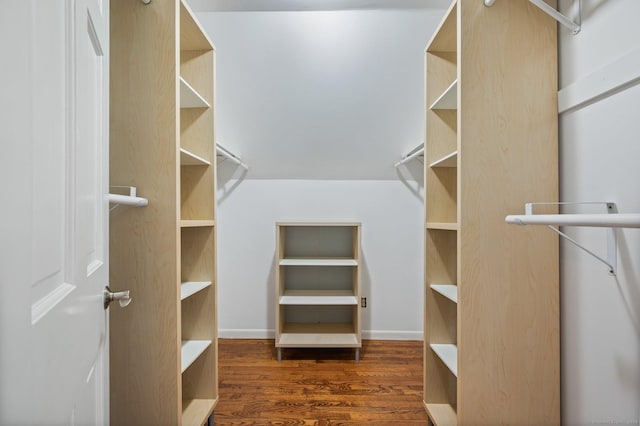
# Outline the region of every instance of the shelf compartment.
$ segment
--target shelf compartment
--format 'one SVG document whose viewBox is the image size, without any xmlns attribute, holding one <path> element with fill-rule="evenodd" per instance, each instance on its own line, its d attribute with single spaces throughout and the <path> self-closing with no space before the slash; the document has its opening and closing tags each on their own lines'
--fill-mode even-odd
<svg viewBox="0 0 640 426">
<path fill-rule="evenodd" d="M 453 375 L 457 377 L 457 349 L 456 345 L 452 344 L 430 344 L 430 346 L 433 351 L 447 367 Z"/>
<path fill-rule="evenodd" d="M 457 285 L 449 284 L 431 284 L 430 287 L 431 289 L 447 298 L 453 302 L 457 304 L 458 302 L 458 290 Z"/>
<path fill-rule="evenodd" d="M 457 79 L 452 82 L 442 94 L 436 99 L 430 107 L 431 110 L 457 110 L 457 88 L 458 84 Z"/>
<path fill-rule="evenodd" d="M 206 349 L 210 347 L 212 341 L 208 340 L 190 340 L 186 341 L 182 341 L 181 350 L 181 371 L 183 374 L 192 363 L 199 357 L 203 354 Z"/>
<path fill-rule="evenodd" d="M 180 108 L 210 108 L 209 104 L 202 95 L 195 90 L 184 78 L 180 77 Z"/>
<path fill-rule="evenodd" d="M 190 166 L 186 167 L 180 167 L 180 218 L 183 220 L 190 220 L 213 219 L 215 216 L 215 203 L 213 187 L 215 180 L 215 167 L 201 166 Z"/>
<path fill-rule="evenodd" d="M 350 323 L 285 323 L 282 332 L 276 345 L 278 347 L 294 347 L 298 348 L 309 347 L 361 347 L 361 344 L 356 333 L 354 331 L 354 325 Z"/>
<path fill-rule="evenodd" d="M 278 223 L 279 234 L 279 259 L 359 259 L 359 227 L 355 224 L 334 225 L 308 224 L 304 223 L 299 225 Z"/>
<path fill-rule="evenodd" d="M 353 293 L 353 291 L 345 290 L 285 290 L 284 294 L 279 299 L 279 305 L 358 305 L 358 299 Z"/>
<path fill-rule="evenodd" d="M 427 412 L 433 423 L 437 426 L 457 426 L 457 415 L 455 410 L 450 404 L 438 403 L 424 403 Z"/>
<path fill-rule="evenodd" d="M 200 282 L 192 281 L 190 282 L 183 282 L 181 285 L 181 300 L 184 300 L 198 292 L 212 285 L 211 281 L 204 281 Z"/>
<path fill-rule="evenodd" d="M 325 259 L 321 258 L 288 258 L 286 259 L 281 259 L 279 263 L 280 266 L 358 266 L 358 261 L 355 259 L 343 259 L 335 258 L 331 259 L 329 258 Z"/>
<path fill-rule="evenodd" d="M 211 415 L 217 403 L 218 399 L 191 399 L 182 401 L 182 426 L 201 426 Z"/>
<path fill-rule="evenodd" d="M 181 147 L 180 152 L 180 166 L 210 166 L 211 164 L 209 161 Z"/>
<path fill-rule="evenodd" d="M 450 153 L 439 159 L 438 159 L 430 164 L 429 165 L 430 168 L 439 168 L 437 167 L 446 168 L 453 168 L 457 167 L 457 163 L 458 151 L 453 151 L 455 152 Z"/>
<path fill-rule="evenodd" d="M 460 228 L 459 227 L 457 223 L 445 222 L 427 222 L 426 227 L 427 229 L 436 230 L 452 231 L 456 231 Z"/>
</svg>

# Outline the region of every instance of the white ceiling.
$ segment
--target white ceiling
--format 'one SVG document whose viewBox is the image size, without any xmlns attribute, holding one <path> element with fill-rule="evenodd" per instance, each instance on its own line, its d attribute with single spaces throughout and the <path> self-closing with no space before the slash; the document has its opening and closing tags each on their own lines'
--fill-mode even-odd
<svg viewBox="0 0 640 426">
<path fill-rule="evenodd" d="M 327 10 L 398 9 L 446 9 L 452 0 L 188 0 L 189 5 L 196 12 L 231 11 L 312 11 Z"/>
</svg>

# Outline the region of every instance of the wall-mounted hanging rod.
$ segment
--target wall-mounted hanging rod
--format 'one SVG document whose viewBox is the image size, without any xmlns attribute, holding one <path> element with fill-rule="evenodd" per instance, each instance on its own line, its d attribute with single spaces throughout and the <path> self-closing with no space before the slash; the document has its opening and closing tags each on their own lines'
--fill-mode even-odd
<svg viewBox="0 0 640 426">
<path fill-rule="evenodd" d="M 640 214 L 635 213 L 629 214 L 621 214 L 617 212 L 616 204 L 612 202 L 562 202 L 558 203 L 525 203 L 525 215 L 508 215 L 505 219 L 507 224 L 528 225 L 545 225 L 568 241 L 580 248 L 607 266 L 611 275 L 615 275 L 617 260 L 617 228 L 640 228 Z M 603 227 L 607 228 L 607 244 L 608 252 L 607 261 L 584 247 L 570 237 L 559 230 L 556 226 L 572 226 Z M 533 214 L 533 205 L 570 205 L 600 204 L 606 205 L 607 213 L 599 214 Z"/>
<path fill-rule="evenodd" d="M 110 204 L 116 204 L 109 210 L 111 211 L 120 205 L 126 205 L 138 207 L 143 207 L 148 205 L 148 200 L 145 198 L 137 197 L 137 188 L 134 186 L 111 186 L 111 188 L 125 188 L 129 189 L 129 195 L 116 194 L 108 193 L 108 199 Z"/>
<path fill-rule="evenodd" d="M 571 30 L 574 35 L 579 33 L 581 29 L 581 25 L 572 21 L 572 20 L 549 5 L 543 0 L 528 0 L 533 4 L 539 8 L 544 12 L 553 18 L 561 24 Z M 494 4 L 496 0 L 484 0 L 485 6 L 489 7 Z M 578 22 L 582 21 L 581 20 L 581 5 L 580 0 L 578 0 L 579 11 L 578 18 Z"/>
<path fill-rule="evenodd" d="M 424 147 L 424 143 L 422 143 L 407 153 L 401 160 L 394 164 L 394 167 L 399 167 L 399 166 L 408 162 L 420 156 L 423 156 L 425 151 Z"/>
<path fill-rule="evenodd" d="M 216 150 L 217 154 L 233 162 L 246 170 L 248 170 L 248 166 L 237 156 L 225 148 L 223 147 L 218 143 L 216 143 Z"/>
</svg>

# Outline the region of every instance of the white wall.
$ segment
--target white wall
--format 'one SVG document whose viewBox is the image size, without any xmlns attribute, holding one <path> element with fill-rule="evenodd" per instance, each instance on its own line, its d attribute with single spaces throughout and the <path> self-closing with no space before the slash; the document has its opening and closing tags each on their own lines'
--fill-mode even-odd
<svg viewBox="0 0 640 426">
<path fill-rule="evenodd" d="M 276 221 L 362 221 L 362 296 L 367 297 L 368 307 L 362 310 L 362 326 L 364 338 L 421 340 L 422 334 L 423 238 L 420 231 L 423 226 L 422 200 L 414 195 L 398 181 L 246 180 L 237 185 L 230 196 L 224 197 L 221 189 L 218 216 L 218 233 L 219 327 L 221 337 L 273 337 L 274 322 L 275 226 Z M 227 188 L 238 182 L 228 181 Z"/>
<path fill-rule="evenodd" d="M 424 139 L 424 48 L 445 10 L 439 9 L 417 10 L 368 10 L 244 12 L 198 12 L 198 18 L 216 46 L 217 69 L 216 138 L 224 146 L 241 155 L 252 166 L 247 175 L 248 179 L 368 179 L 379 180 L 398 179 L 392 164 L 404 153 L 419 144 Z"/>
<path fill-rule="evenodd" d="M 602 90 L 622 82 L 640 78 L 640 3 L 636 0 L 599 1 L 583 0 L 583 30 L 574 37 L 565 29 L 560 28 L 560 102 L 568 110 L 560 115 L 561 196 L 564 201 L 615 201 L 621 212 L 640 212 L 640 86 L 632 82 L 613 93 L 598 97 Z M 608 424 L 639 424 L 640 418 L 640 229 L 624 229 L 619 232 L 617 277 L 609 276 L 606 267 L 590 256 L 567 243 L 561 245 L 562 325 L 562 383 L 563 423 L 567 425 Z M 605 229 L 573 228 L 570 235 L 600 255 L 606 257 Z M 563 11 L 572 14 L 572 1 L 565 0 L 560 3 Z"/>
<path fill-rule="evenodd" d="M 245 176 L 229 162 L 219 163 L 218 234 L 219 329 L 221 337 L 272 337 L 275 319 L 274 306 L 275 222 L 280 221 L 353 221 L 362 222 L 362 291 L 369 304 L 362 312 L 364 338 L 403 339 L 422 339 L 423 319 L 423 196 L 421 164 L 417 162 L 397 172 L 393 166 L 402 154 L 422 142 L 424 130 L 423 50 L 445 10 L 441 9 L 244 12 L 200 12 L 197 17 L 216 45 L 217 67 L 216 133 L 218 141 L 241 156 L 251 168 Z"/>
</svg>

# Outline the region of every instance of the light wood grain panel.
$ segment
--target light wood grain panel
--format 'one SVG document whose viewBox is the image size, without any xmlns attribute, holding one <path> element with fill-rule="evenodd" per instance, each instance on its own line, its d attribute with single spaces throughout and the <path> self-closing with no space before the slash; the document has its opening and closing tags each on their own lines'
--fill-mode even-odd
<svg viewBox="0 0 640 426">
<path fill-rule="evenodd" d="M 214 49 L 214 46 L 210 39 L 195 18 L 193 12 L 184 0 L 180 0 L 180 13 L 179 11 L 180 19 L 180 45 L 182 50 L 210 50 Z"/>
<path fill-rule="evenodd" d="M 125 309 L 112 309 L 110 316 L 110 388 L 111 423 L 120 425 L 159 424 L 178 424 L 180 419 L 179 334 L 179 292 L 175 284 L 178 280 L 178 234 L 176 229 L 177 179 L 176 173 L 178 160 L 175 145 L 177 133 L 177 39 L 175 27 L 164 28 L 166 23 L 177 23 L 176 6 L 173 2 L 155 2 L 149 6 L 126 0 L 111 0 L 110 5 L 111 61 L 110 75 L 110 185 L 134 185 L 149 201 L 149 206 L 141 209 L 115 209 L 110 216 L 110 282 L 114 290 L 130 290 L 134 301 Z M 157 314 L 158 305 L 164 308 L 161 316 Z"/>
<path fill-rule="evenodd" d="M 213 220 L 214 216 L 215 192 L 213 191 L 215 179 L 212 166 L 182 166 L 180 171 L 181 203 L 181 220 Z"/>
<path fill-rule="evenodd" d="M 427 193 L 426 206 L 426 218 L 427 222 L 440 222 L 457 223 L 457 168 L 427 168 L 425 178 L 426 180 L 425 185 Z"/>
<path fill-rule="evenodd" d="M 189 400 L 183 400 L 182 426 L 201 426 L 205 424 L 207 419 L 212 413 L 217 403 L 218 399 L 193 399 Z"/>
<path fill-rule="evenodd" d="M 182 228 L 181 234 L 181 256 L 182 260 L 181 277 L 181 282 L 188 281 L 210 281 L 215 282 L 213 275 L 215 266 L 215 255 L 214 251 L 215 245 L 215 227 L 198 227 L 196 228 Z"/>
<path fill-rule="evenodd" d="M 426 52 L 426 71 L 429 84 L 427 87 L 426 109 L 429 109 L 435 101 L 443 95 L 443 94 L 457 78 L 457 54 L 455 51 L 449 52 L 443 52 L 439 51 L 433 52 Z"/>
<path fill-rule="evenodd" d="M 213 101 L 213 63 L 214 51 L 188 50 L 181 50 L 180 55 L 180 76 L 184 78 L 207 102 L 212 107 L 214 106 Z"/>
<path fill-rule="evenodd" d="M 217 382 L 217 302 L 216 297 L 217 291 L 216 286 L 213 285 L 182 302 L 182 340 L 211 340 L 212 344 L 183 374 L 183 399 L 218 399 Z"/>
<path fill-rule="evenodd" d="M 212 131 L 213 127 L 214 113 L 212 109 L 208 108 L 185 108 L 180 110 L 180 119 L 181 129 L 180 146 L 188 150 L 212 163 L 215 158 L 214 152 L 215 148 L 213 132 Z"/>
<path fill-rule="evenodd" d="M 427 126 L 426 141 L 427 139 L 425 164 L 428 168 L 428 165 L 439 160 L 457 150 L 457 111 L 451 110 L 440 110 L 432 111 L 428 111 L 426 120 Z"/>
<path fill-rule="evenodd" d="M 520 209 L 527 200 L 557 200 L 557 68 L 556 23 L 527 1 L 497 2 L 491 9 L 478 2 L 462 0 L 458 5 L 460 15 L 459 106 L 460 266 L 458 274 L 460 292 L 458 418 L 461 424 L 535 424 L 556 425 L 560 423 L 558 288 L 558 244 L 555 235 L 536 229 L 524 229 L 504 224 L 504 216 Z"/>
<path fill-rule="evenodd" d="M 427 51 L 432 52 L 438 51 L 441 52 L 456 52 L 457 32 L 457 1 L 453 0 L 441 23 L 436 30 L 432 38 L 427 45 Z"/>
</svg>

